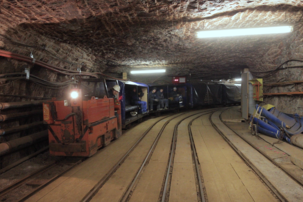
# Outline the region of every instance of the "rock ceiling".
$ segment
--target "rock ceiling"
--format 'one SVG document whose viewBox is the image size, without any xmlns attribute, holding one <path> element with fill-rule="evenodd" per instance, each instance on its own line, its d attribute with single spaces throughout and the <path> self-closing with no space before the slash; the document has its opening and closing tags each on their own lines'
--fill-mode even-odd
<svg viewBox="0 0 303 202">
<path fill-rule="evenodd" d="M 254 1 L 234 0 L 216 0 L 212 1 L 198 0 L 167 0 L 163 1 L 151 0 L 65 0 L 58 1 L 51 0 L 1 0 L 0 5 L 0 33 L 8 38 L 18 29 L 27 32 L 33 31 L 50 39 L 61 43 L 72 44 L 83 49 L 89 54 L 93 54 L 100 65 L 99 71 L 120 73 L 135 68 L 145 69 L 166 67 L 169 75 L 186 75 L 190 73 L 198 77 L 221 78 L 226 78 L 240 73 L 240 69 L 247 67 L 256 70 L 270 69 L 292 56 L 288 50 L 291 43 L 296 42 L 300 43 L 301 33 L 302 9 L 303 1 L 295 0 L 258 0 Z M 294 33 L 285 35 L 263 36 L 211 39 L 196 39 L 196 31 L 201 30 L 268 26 L 294 24 Z"/>
</svg>

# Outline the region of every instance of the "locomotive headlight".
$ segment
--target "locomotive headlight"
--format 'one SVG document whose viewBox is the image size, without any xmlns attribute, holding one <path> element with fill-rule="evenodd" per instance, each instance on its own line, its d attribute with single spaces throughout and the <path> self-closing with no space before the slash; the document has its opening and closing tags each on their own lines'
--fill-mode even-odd
<svg viewBox="0 0 303 202">
<path fill-rule="evenodd" d="M 79 97 L 79 93 L 76 91 L 72 91 L 70 95 L 72 99 L 77 99 Z"/>
</svg>

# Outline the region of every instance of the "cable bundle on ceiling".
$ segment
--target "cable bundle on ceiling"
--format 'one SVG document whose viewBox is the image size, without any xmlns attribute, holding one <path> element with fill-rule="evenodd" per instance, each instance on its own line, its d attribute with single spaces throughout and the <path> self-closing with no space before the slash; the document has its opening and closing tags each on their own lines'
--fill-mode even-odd
<svg viewBox="0 0 303 202">
<path fill-rule="evenodd" d="M 72 84 L 76 84 L 76 81 L 73 79 L 68 80 L 63 82 L 51 82 L 36 76 L 31 74 L 29 78 L 27 79 L 26 77 L 26 73 L 20 72 L 18 73 L 12 73 L 4 74 L 0 74 L 0 82 L 5 83 L 8 81 L 22 80 L 29 80 L 35 83 L 43 86 L 48 88 L 57 89 L 61 89 L 67 87 Z"/>
</svg>

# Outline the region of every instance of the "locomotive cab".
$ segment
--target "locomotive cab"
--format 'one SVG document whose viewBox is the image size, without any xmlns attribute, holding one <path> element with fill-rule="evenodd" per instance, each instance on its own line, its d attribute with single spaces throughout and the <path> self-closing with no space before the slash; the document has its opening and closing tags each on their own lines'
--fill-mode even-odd
<svg viewBox="0 0 303 202">
<path fill-rule="evenodd" d="M 51 155 L 58 156 L 91 156 L 96 153 L 99 148 L 107 145 L 114 139 L 118 138 L 121 134 L 121 119 L 120 115 L 121 111 L 120 103 L 115 101 L 113 98 L 107 98 L 107 87 L 104 80 L 90 80 L 86 82 L 82 82 L 80 88 L 71 89 L 68 98 L 63 100 L 54 100 L 43 103 L 43 110 L 44 122 L 48 124 L 49 144 L 49 150 Z M 95 88 L 85 88 L 91 85 Z M 85 89 L 93 89 L 89 91 Z"/>
<path fill-rule="evenodd" d="M 135 121 L 140 120 L 145 116 L 149 114 L 148 110 L 144 107 L 146 103 L 147 107 L 148 105 L 148 92 L 149 88 L 148 85 L 141 83 L 129 81 L 121 81 L 119 80 L 118 82 L 121 89 L 120 94 L 122 97 L 121 104 L 121 108 L 122 126 L 124 129 L 128 125 Z M 140 93 L 141 93 L 140 101 L 146 102 L 145 103 L 144 104 L 136 103 L 132 102 L 132 96 L 130 96 L 134 93 L 133 91 L 134 87 L 136 90 L 135 94 Z"/>
</svg>

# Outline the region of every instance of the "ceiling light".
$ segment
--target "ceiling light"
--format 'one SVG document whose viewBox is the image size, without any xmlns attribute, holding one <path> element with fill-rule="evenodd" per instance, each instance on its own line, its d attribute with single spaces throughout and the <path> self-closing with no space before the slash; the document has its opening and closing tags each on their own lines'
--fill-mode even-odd
<svg viewBox="0 0 303 202">
<path fill-rule="evenodd" d="M 134 74 L 140 74 L 155 73 L 164 73 L 167 71 L 164 69 L 157 69 L 155 70 L 134 70 L 129 73 Z"/>
<path fill-rule="evenodd" d="M 275 27 L 271 27 L 253 28 L 235 29 L 217 30 L 201 31 L 197 32 L 197 38 L 206 38 L 225 37 L 241 36 L 252 35 L 257 35 L 270 34 L 289 33 L 293 31 L 293 27 L 291 26 L 279 26 Z"/>
<path fill-rule="evenodd" d="M 234 81 L 242 81 L 242 79 L 240 78 L 236 78 L 238 79 L 234 79 Z"/>
</svg>

